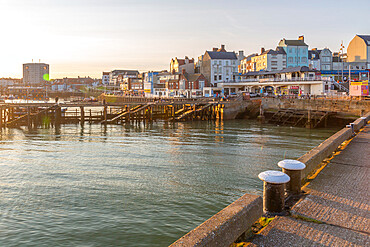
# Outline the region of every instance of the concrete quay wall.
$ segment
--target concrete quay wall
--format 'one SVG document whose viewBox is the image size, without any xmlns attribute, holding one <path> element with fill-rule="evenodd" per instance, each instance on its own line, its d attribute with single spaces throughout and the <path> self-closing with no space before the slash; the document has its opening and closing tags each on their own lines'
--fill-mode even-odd
<svg viewBox="0 0 370 247">
<path fill-rule="evenodd" d="M 245 232 L 250 229 L 253 224 L 263 215 L 263 202 L 261 197 L 259 196 L 249 194 L 245 194 L 234 202 L 200 225 L 196 228 L 185 235 L 169 246 L 172 247 L 182 247 L 197 246 L 195 247 L 207 246 L 218 247 L 229 246 L 239 237 Z"/>
<path fill-rule="evenodd" d="M 273 98 L 262 98 L 262 107 L 265 109 L 279 109 L 283 108 L 287 109 L 308 110 L 314 110 L 325 111 L 346 113 L 352 115 L 358 116 L 362 116 L 366 112 L 370 112 L 370 101 L 360 100 L 355 100 L 331 99 L 312 98 L 310 99 L 295 99 Z"/>
<path fill-rule="evenodd" d="M 353 122 L 353 129 L 347 127 L 342 129 L 327 139 L 318 146 L 312 149 L 308 152 L 299 158 L 298 160 L 306 164 L 306 168 L 302 172 L 301 176 L 304 179 L 316 169 L 324 159 L 330 156 L 340 145 L 342 143 L 347 140 L 353 136 L 353 130 L 356 132 L 360 130 L 370 119 L 370 112 L 368 112 L 363 118 L 359 118 Z"/>
</svg>

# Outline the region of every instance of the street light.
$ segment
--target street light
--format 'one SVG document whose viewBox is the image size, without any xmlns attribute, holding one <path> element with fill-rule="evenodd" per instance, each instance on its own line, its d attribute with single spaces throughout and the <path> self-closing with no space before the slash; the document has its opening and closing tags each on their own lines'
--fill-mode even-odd
<svg viewBox="0 0 370 247">
<path fill-rule="evenodd" d="M 344 48 L 343 42 L 344 41 L 342 41 L 340 50 L 342 54 L 340 58 L 341 58 L 342 62 L 342 84 L 344 82 L 343 77 L 344 62 L 343 59 L 343 51 L 345 47 Z"/>
</svg>

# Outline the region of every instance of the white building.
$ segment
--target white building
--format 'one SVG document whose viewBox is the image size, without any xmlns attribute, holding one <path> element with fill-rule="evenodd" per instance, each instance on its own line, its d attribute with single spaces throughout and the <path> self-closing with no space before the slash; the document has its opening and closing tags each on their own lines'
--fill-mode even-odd
<svg viewBox="0 0 370 247">
<path fill-rule="evenodd" d="M 238 69 L 238 55 L 234 52 L 227 52 L 224 45 L 221 45 L 221 49 L 213 48 L 213 51 L 206 51 L 204 55 L 202 60 L 201 69 L 200 73 L 204 75 L 209 83 L 210 82 L 212 86 L 216 86 L 219 82 L 237 81 L 239 80 Z"/>
<path fill-rule="evenodd" d="M 111 73 L 109 72 L 103 72 L 102 79 L 102 84 L 104 85 L 108 85 L 110 80 L 109 74 Z"/>
<path fill-rule="evenodd" d="M 122 78 L 138 78 L 139 72 L 136 70 L 114 70 L 109 73 L 109 85 L 114 86 L 119 86 L 120 84 L 118 80 L 119 75 Z"/>
<path fill-rule="evenodd" d="M 247 73 L 242 81 L 238 82 L 228 82 L 218 83 L 218 90 L 221 91 L 220 96 L 236 94 L 242 91 L 245 91 L 253 93 L 268 93 L 276 95 L 304 95 L 308 94 L 313 95 L 322 95 L 331 93 L 332 81 L 322 78 L 320 72 L 315 70 L 312 70 L 305 66 L 300 67 L 294 67 L 288 68 L 278 71 L 274 71 L 270 72 L 266 71 L 250 72 Z M 207 95 L 205 91 L 203 95 Z M 209 91 L 209 88 L 204 89 Z"/>
<path fill-rule="evenodd" d="M 170 95 L 168 87 L 169 84 L 178 83 L 180 74 L 174 74 L 167 71 L 151 71 L 153 72 L 148 72 L 144 73 L 143 79 L 143 83 L 144 91 L 146 97 L 169 97 Z"/>
<path fill-rule="evenodd" d="M 48 81 L 49 81 L 49 64 L 41 63 L 25 63 L 27 64 L 23 64 L 23 83 L 27 85 L 32 84 L 42 84 Z"/>
</svg>

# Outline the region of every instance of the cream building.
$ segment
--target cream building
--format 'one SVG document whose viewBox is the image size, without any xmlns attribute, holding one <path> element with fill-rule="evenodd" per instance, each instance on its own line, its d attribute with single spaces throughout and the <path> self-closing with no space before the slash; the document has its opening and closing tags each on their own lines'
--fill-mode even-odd
<svg viewBox="0 0 370 247">
<path fill-rule="evenodd" d="M 261 54 L 253 57 L 251 59 L 252 63 L 255 67 L 255 71 L 274 71 L 281 70 L 285 68 L 286 68 L 286 55 L 285 50 L 279 47 L 275 50 L 270 49 L 266 51 L 263 47 L 261 50 Z"/>
<path fill-rule="evenodd" d="M 173 73 L 181 73 L 184 68 L 186 72 L 192 74 L 194 73 L 194 59 L 189 59 L 186 55 L 185 59 L 179 59 L 176 57 L 173 59 L 171 59 L 170 68 L 170 72 Z"/>
<path fill-rule="evenodd" d="M 366 69 L 370 69 L 370 35 L 356 35 L 350 42 L 347 49 L 347 61 L 351 63 L 364 63 Z"/>
</svg>

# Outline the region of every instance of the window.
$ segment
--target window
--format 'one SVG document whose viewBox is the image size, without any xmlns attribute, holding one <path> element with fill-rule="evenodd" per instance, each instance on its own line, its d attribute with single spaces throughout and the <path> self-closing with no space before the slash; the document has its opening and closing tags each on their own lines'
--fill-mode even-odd
<svg viewBox="0 0 370 247">
<path fill-rule="evenodd" d="M 302 63 L 306 63 L 307 62 L 307 58 L 306 57 L 302 57 L 301 60 Z"/>
<path fill-rule="evenodd" d="M 229 65 L 229 61 L 226 61 L 226 66 L 228 66 Z"/>
<path fill-rule="evenodd" d="M 222 80 L 222 75 L 219 75 L 219 80 Z"/>
<path fill-rule="evenodd" d="M 293 63 L 293 58 L 291 57 L 289 57 L 288 60 L 289 63 Z"/>
<path fill-rule="evenodd" d="M 217 75 L 214 75 L 214 79 L 216 82 L 217 79 Z"/>
</svg>

